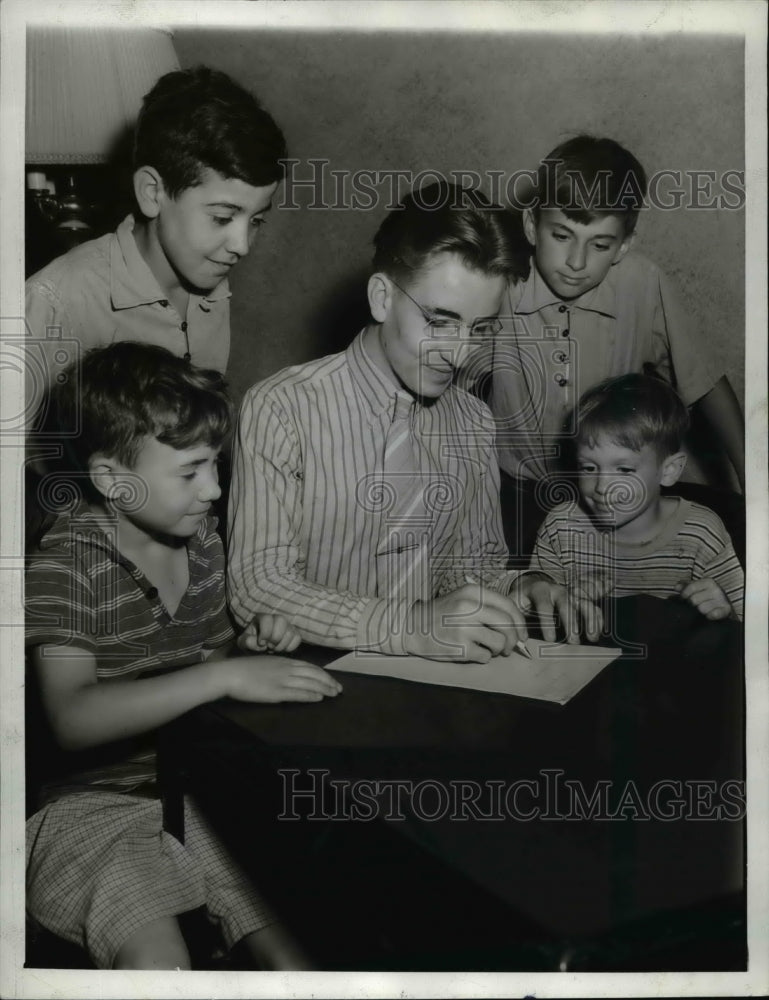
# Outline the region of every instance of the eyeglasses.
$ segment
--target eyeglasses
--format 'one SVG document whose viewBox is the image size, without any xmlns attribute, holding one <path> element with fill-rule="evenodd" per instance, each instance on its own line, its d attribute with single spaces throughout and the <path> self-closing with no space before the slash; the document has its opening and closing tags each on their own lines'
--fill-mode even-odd
<svg viewBox="0 0 769 1000">
<path fill-rule="evenodd" d="M 480 340 L 487 339 L 499 333 L 503 325 L 500 319 L 480 319 L 468 325 L 459 320 L 439 315 L 429 311 L 422 306 L 402 287 L 390 278 L 393 285 L 397 288 L 418 308 L 424 319 L 431 336 L 438 338 L 460 337 L 463 328 L 467 328 L 469 337 L 474 340 Z"/>
</svg>

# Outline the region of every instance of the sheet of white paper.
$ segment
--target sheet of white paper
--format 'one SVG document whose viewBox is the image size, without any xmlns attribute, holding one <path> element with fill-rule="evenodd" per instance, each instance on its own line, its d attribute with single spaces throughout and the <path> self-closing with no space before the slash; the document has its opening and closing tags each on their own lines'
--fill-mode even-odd
<svg viewBox="0 0 769 1000">
<path fill-rule="evenodd" d="M 350 653 L 327 665 L 329 669 L 357 673 L 392 677 L 412 681 L 514 695 L 565 704 L 606 666 L 621 654 L 620 649 L 578 645 L 554 644 L 530 638 L 525 642 L 533 658 L 528 659 L 515 652 L 505 657 L 496 657 L 486 664 L 450 663 L 409 656 L 392 656 L 359 652 Z"/>
</svg>

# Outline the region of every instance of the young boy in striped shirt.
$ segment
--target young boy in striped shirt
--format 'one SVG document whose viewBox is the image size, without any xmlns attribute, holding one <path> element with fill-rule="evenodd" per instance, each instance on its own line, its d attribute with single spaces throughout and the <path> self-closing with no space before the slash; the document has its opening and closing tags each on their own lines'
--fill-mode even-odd
<svg viewBox="0 0 769 1000">
<path fill-rule="evenodd" d="M 259 655 L 233 657 L 234 634 L 225 607 L 223 548 L 209 510 L 219 494 L 216 459 L 230 426 L 230 406 L 220 373 L 195 367 L 160 347 L 121 342 L 88 353 L 53 395 L 51 421 L 62 431 L 70 482 L 80 483 L 82 498 L 61 512 L 31 558 L 26 578 L 27 650 L 38 683 L 42 707 L 57 745 L 55 768 L 27 825 L 27 910 L 35 922 L 87 949 L 97 968 L 173 969 L 191 967 L 176 915 L 205 905 L 229 947 L 242 940 L 259 968 L 306 968 L 305 958 L 189 801 L 185 801 L 185 844 L 163 831 L 153 735 L 157 728 L 199 705 L 225 697 L 257 702 L 314 701 L 337 694 L 341 686 L 322 669 L 294 660 Z M 300 640 L 284 619 L 261 615 L 250 649 L 289 652 Z"/>
<path fill-rule="evenodd" d="M 672 386 L 653 376 L 631 374 L 604 381 L 581 396 L 576 416 L 575 455 L 579 501 L 568 501 L 551 510 L 539 530 L 530 567 L 546 572 L 562 584 L 586 591 L 592 598 L 643 593 L 665 598 L 679 596 L 712 620 L 734 617 L 742 620 L 744 577 L 729 536 L 719 517 L 708 508 L 678 497 L 661 495 L 661 486 L 670 487 L 679 479 L 687 460 L 681 446 L 688 424 L 688 412 Z"/>
</svg>

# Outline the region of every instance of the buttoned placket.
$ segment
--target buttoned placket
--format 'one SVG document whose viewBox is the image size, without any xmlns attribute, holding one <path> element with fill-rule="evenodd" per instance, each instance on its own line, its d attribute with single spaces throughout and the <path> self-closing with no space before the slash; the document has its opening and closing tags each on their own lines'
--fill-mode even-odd
<svg viewBox="0 0 769 1000">
<path fill-rule="evenodd" d="M 191 361 L 191 355 L 188 330 L 188 324 L 187 320 L 180 320 L 179 329 L 184 336 L 185 346 L 185 352 L 183 356 L 186 361 Z M 173 308 L 169 300 L 163 299 L 158 302 L 165 309 Z"/>
<path fill-rule="evenodd" d="M 558 307 L 558 311 L 565 325 L 559 327 L 560 343 L 551 351 L 551 360 L 554 365 L 559 366 L 553 373 L 553 380 L 557 386 L 564 390 L 568 387 L 570 379 L 571 354 L 572 350 L 570 336 L 571 315 L 567 306 L 562 302 Z"/>
</svg>

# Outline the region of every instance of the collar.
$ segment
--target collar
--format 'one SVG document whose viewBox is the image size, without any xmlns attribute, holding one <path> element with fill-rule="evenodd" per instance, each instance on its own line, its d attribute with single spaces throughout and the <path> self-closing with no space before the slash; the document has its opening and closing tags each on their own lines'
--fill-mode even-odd
<svg viewBox="0 0 769 1000">
<path fill-rule="evenodd" d="M 364 331 L 361 331 L 346 350 L 346 359 L 357 388 L 368 409 L 368 419 L 371 424 L 385 411 L 393 409 L 398 388 L 375 364 L 364 349 L 362 340 Z"/>
<path fill-rule="evenodd" d="M 134 574 L 139 571 L 132 561 L 122 554 L 116 545 L 112 534 L 105 532 L 100 521 L 90 509 L 86 501 L 80 499 L 73 508 L 59 513 L 51 527 L 37 544 L 41 552 L 60 545 L 71 551 L 79 544 L 84 542 L 107 553 L 118 563 Z M 216 527 L 216 519 L 210 515 L 199 525 L 195 534 L 188 539 L 188 547 L 190 554 L 202 544 L 209 529 Z"/>
<path fill-rule="evenodd" d="M 107 533 L 86 502 L 81 498 L 74 507 L 58 514 L 52 526 L 40 540 L 37 547 L 42 551 L 59 546 L 72 550 L 80 542 L 87 540 L 88 544 L 104 551 L 121 564 L 129 563 L 118 550 L 111 535 Z"/>
<path fill-rule="evenodd" d="M 134 215 L 128 215 L 119 225 L 110 246 L 110 292 L 112 305 L 116 310 L 132 308 L 138 306 L 167 300 L 167 295 L 161 288 L 157 280 L 139 251 L 134 235 Z M 211 303 L 229 298 L 231 294 L 226 277 L 211 291 L 204 296 L 190 294 L 190 301 Z"/>
<path fill-rule="evenodd" d="M 565 302 L 553 293 L 541 275 L 532 257 L 530 264 L 529 278 L 522 283 L 520 297 L 514 311 L 519 314 L 528 314 L 535 313 L 548 306 L 565 304 L 570 308 L 576 308 L 616 318 L 616 268 L 621 266 L 621 261 L 611 267 L 606 277 L 599 285 L 576 298 Z M 514 287 L 511 292 L 514 296 Z"/>
</svg>

